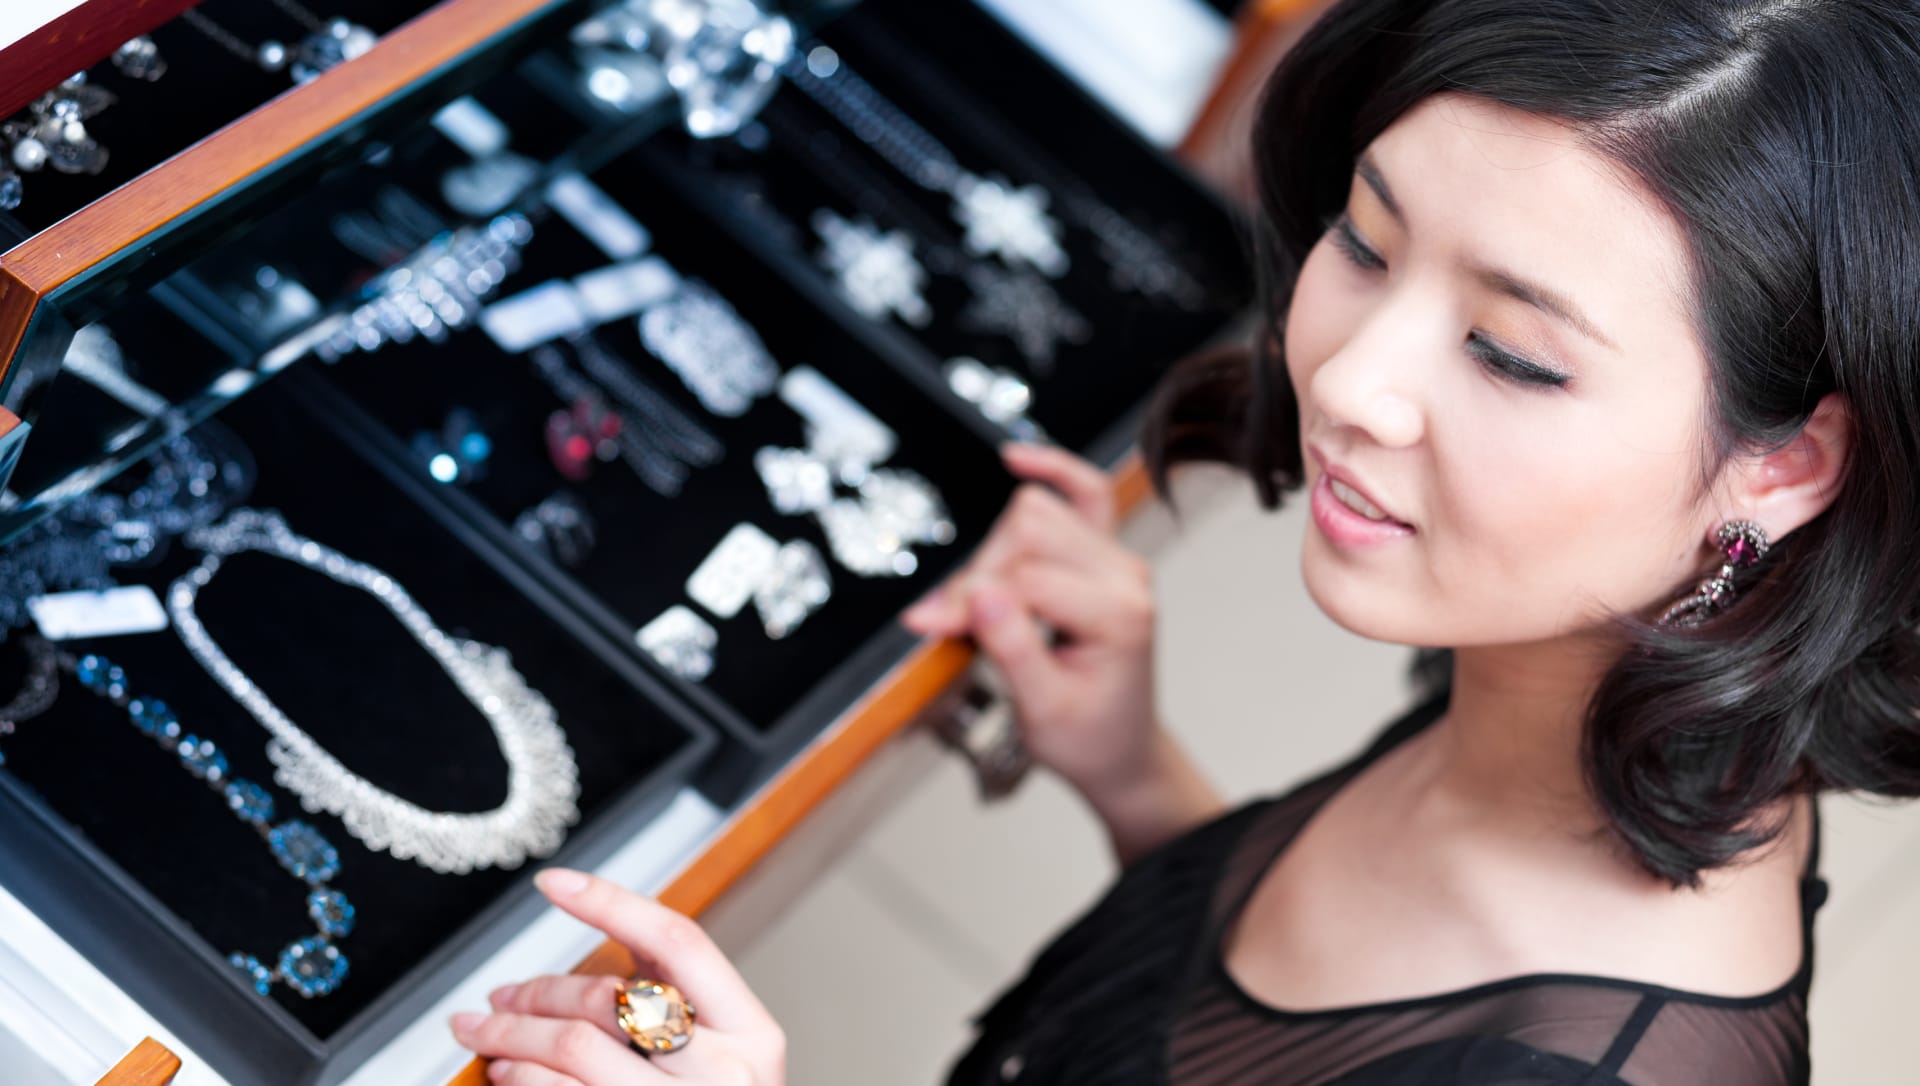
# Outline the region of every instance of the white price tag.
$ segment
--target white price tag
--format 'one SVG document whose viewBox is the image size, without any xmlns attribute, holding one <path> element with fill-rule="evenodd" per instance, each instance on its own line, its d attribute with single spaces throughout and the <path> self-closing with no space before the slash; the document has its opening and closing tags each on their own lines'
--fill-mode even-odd
<svg viewBox="0 0 1920 1086">
<path fill-rule="evenodd" d="M 552 340 L 587 330 L 592 324 L 574 286 L 564 281 L 552 280 L 491 304 L 482 310 L 479 322 L 481 327 L 503 351 L 516 354 Z"/>
<path fill-rule="evenodd" d="M 758 527 L 744 523 L 733 528 L 690 577 L 686 585 L 687 594 L 710 612 L 723 619 L 731 619 L 751 600 L 756 590 L 775 566 L 780 545 Z"/>
<path fill-rule="evenodd" d="M 549 182 L 546 195 L 549 205 L 611 258 L 617 260 L 629 260 L 646 252 L 651 246 L 651 236 L 641 224 L 608 194 L 579 173 L 565 173 Z"/>
<path fill-rule="evenodd" d="M 432 125 L 451 141 L 476 158 L 483 158 L 504 150 L 509 142 L 509 129 L 499 118 L 471 97 L 462 97 L 449 103 L 435 114 L 432 120 Z"/>
<path fill-rule="evenodd" d="M 26 601 L 29 611 L 42 634 L 53 641 L 157 632 L 169 627 L 168 615 L 154 591 L 143 584 L 95 591 L 78 591 L 39 596 Z"/>
<path fill-rule="evenodd" d="M 680 288 L 680 277 L 663 258 L 651 256 L 637 261 L 616 264 L 577 276 L 572 282 L 587 314 L 595 323 L 604 323 L 631 316 L 670 297 Z"/>
</svg>

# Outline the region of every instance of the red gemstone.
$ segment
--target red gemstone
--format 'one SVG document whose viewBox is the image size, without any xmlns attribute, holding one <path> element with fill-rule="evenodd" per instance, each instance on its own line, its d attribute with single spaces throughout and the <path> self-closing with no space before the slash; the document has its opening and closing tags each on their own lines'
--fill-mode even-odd
<svg viewBox="0 0 1920 1086">
<path fill-rule="evenodd" d="M 1737 566 L 1746 566 L 1757 560 L 1757 554 L 1754 547 L 1748 539 L 1743 537 L 1734 540 L 1728 547 L 1726 553 L 1730 561 Z"/>
</svg>

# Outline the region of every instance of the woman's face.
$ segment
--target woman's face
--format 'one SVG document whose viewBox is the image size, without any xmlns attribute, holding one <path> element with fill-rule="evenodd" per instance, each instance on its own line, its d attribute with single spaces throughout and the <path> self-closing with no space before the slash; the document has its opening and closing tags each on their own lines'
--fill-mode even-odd
<svg viewBox="0 0 1920 1086">
<path fill-rule="evenodd" d="M 1681 230 L 1608 159 L 1584 148 L 1572 128 L 1471 97 L 1442 94 L 1410 111 L 1377 139 L 1360 159 L 1345 212 L 1305 261 L 1287 321 L 1285 352 L 1300 408 L 1302 442 L 1314 516 L 1302 557 L 1308 591 L 1337 622 L 1368 637 L 1420 645 L 1468 646 L 1538 641 L 1593 630 L 1613 613 L 1656 614 L 1703 571 L 1707 534 L 1722 518 L 1700 486 L 1708 392 L 1705 356 L 1689 317 L 1689 258 Z"/>
</svg>

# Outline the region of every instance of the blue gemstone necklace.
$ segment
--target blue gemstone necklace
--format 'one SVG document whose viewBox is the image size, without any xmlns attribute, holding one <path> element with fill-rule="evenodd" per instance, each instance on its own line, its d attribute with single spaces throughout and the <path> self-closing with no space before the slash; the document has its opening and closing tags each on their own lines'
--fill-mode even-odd
<svg viewBox="0 0 1920 1086">
<path fill-rule="evenodd" d="M 261 834 L 278 865 L 306 885 L 306 908 L 317 932 L 294 940 L 281 949 L 272 968 L 255 955 L 235 952 L 228 959 L 260 995 L 268 995 L 277 981 L 308 999 L 333 993 L 347 977 L 349 962 L 333 942 L 350 934 L 355 925 L 355 910 L 344 894 L 328 886 L 340 869 L 339 853 L 315 828 L 298 818 L 273 823 L 275 804 L 271 793 L 256 783 L 230 775 L 227 756 L 208 740 L 184 731 L 175 713 L 160 699 L 131 695 L 123 668 L 98 655 L 73 656 L 54 650 L 59 669 L 71 674 L 79 685 L 124 710 L 136 731 L 177 755 L 184 770 L 220 794 L 233 814 Z"/>
</svg>

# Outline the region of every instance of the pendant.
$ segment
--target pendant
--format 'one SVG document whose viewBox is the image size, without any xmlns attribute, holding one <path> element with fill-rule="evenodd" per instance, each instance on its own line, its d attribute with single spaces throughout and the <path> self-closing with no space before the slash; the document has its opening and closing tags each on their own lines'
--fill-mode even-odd
<svg viewBox="0 0 1920 1086">
<path fill-rule="evenodd" d="M 965 231 L 964 247 L 974 256 L 993 256 L 1012 266 L 1028 266 L 1054 279 L 1067 272 L 1070 260 L 1060 244 L 1061 226 L 1046 210 L 1050 199 L 1045 189 L 1035 184 L 1016 188 L 1005 182 L 965 175 L 954 185 L 954 215 Z"/>
<path fill-rule="evenodd" d="M 818 255 L 823 267 L 835 277 L 841 295 L 855 311 L 870 320 L 884 320 L 891 314 L 914 328 L 925 328 L 934 316 L 924 295 L 928 274 L 914 254 L 911 238 L 901 230 L 883 232 L 868 220 L 850 221 L 827 209 L 816 210 L 811 223 L 825 245 Z"/>
<path fill-rule="evenodd" d="M 974 295 L 956 320 L 967 331 L 1010 338 L 1038 376 L 1047 376 L 1053 371 L 1060 343 L 1086 343 L 1092 328 L 1084 317 L 1066 304 L 1047 282 L 1030 272 L 1007 272 L 977 264 L 966 271 L 966 278 Z"/>
</svg>

